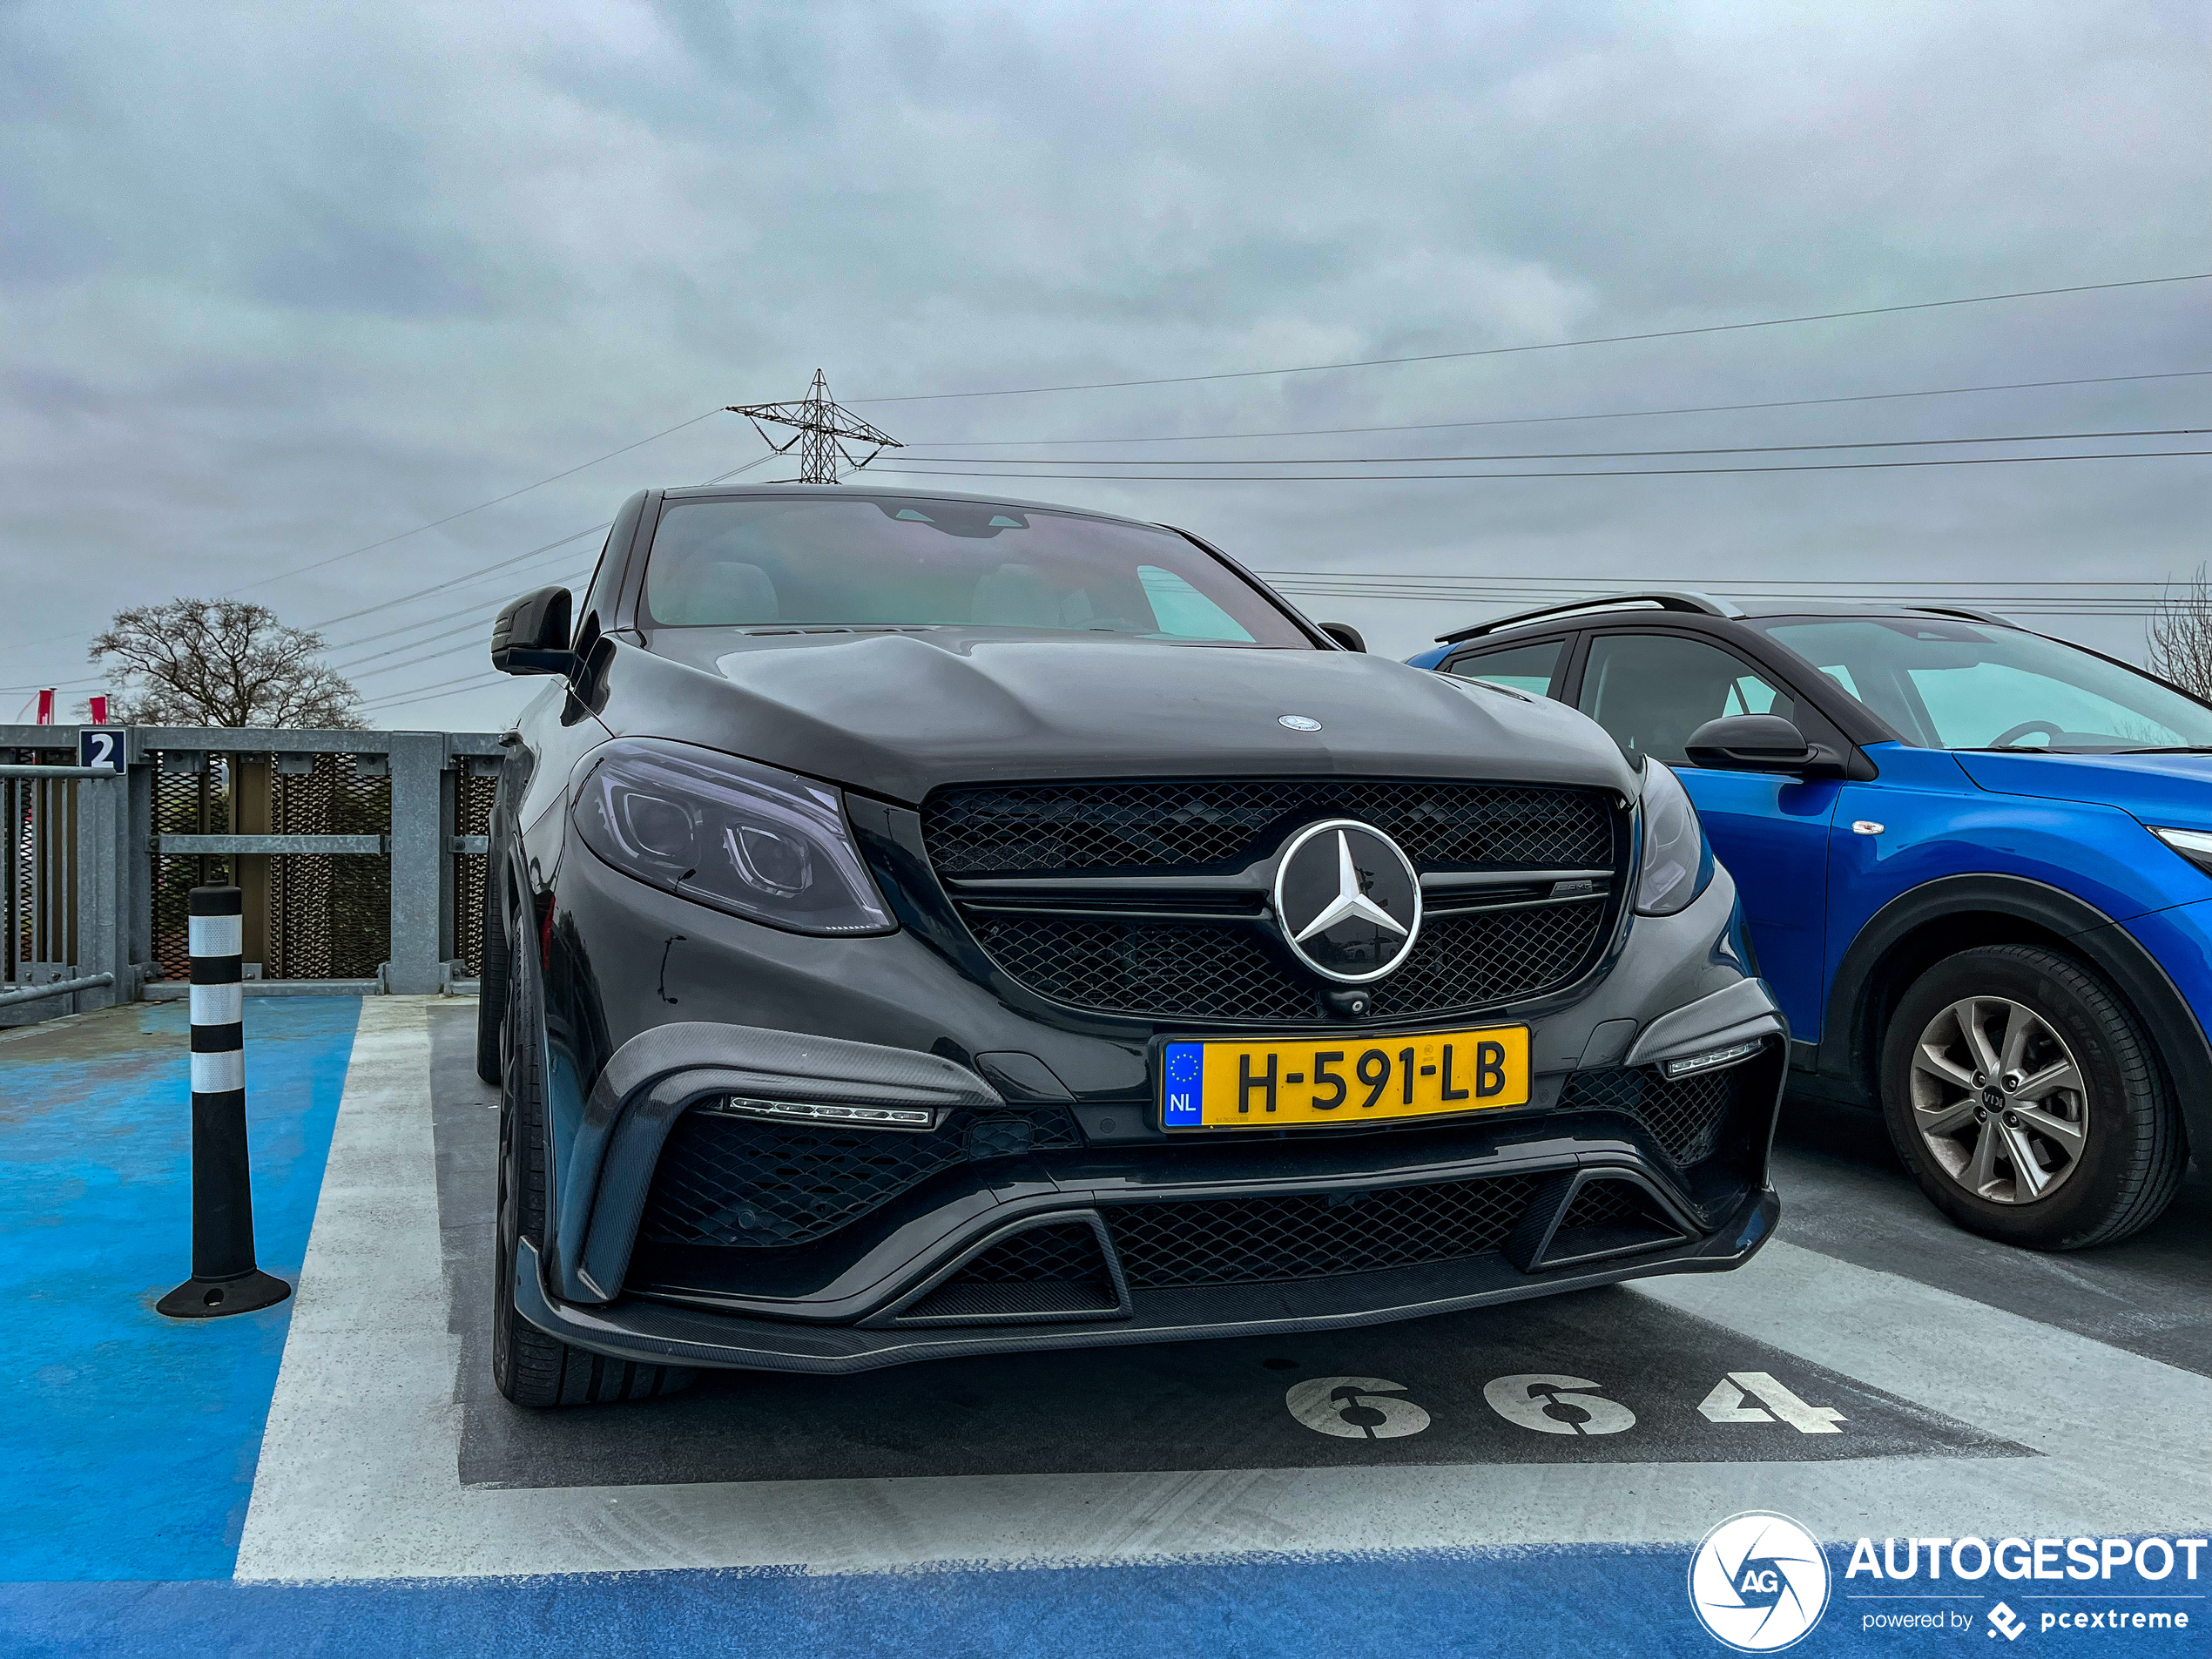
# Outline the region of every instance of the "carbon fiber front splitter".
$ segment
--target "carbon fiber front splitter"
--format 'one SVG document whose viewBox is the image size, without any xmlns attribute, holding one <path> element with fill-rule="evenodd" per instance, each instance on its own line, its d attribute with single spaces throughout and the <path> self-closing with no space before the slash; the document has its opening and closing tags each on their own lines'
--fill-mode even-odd
<svg viewBox="0 0 2212 1659">
<path fill-rule="evenodd" d="M 535 1327 L 583 1349 L 630 1360 L 689 1366 L 843 1374 L 934 1359 L 1351 1328 L 1400 1321 L 1662 1274 L 1727 1271 L 1747 1262 L 1772 1234 L 1780 1207 L 1772 1188 L 1751 1191 L 1714 1231 L 1700 1239 L 1591 1262 L 1525 1272 L 1499 1251 L 1453 1262 L 1291 1282 L 1135 1291 L 1130 1317 L 1109 1321 L 922 1328 L 809 1325 L 725 1314 L 631 1296 L 594 1307 L 557 1302 L 545 1295 L 537 1252 L 522 1240 L 516 1278 L 516 1308 Z M 1073 1206 L 1070 1217 L 1094 1212 Z"/>
</svg>

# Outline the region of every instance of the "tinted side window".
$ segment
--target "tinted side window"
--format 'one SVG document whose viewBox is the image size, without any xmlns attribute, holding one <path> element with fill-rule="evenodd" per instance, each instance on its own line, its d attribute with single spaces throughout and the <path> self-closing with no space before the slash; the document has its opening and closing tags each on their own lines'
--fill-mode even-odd
<svg viewBox="0 0 2212 1659">
<path fill-rule="evenodd" d="M 1579 707 L 1608 732 L 1629 756 L 1648 755 L 1671 764 L 1684 763 L 1686 740 L 1704 722 L 1730 715 L 1770 712 L 1795 720 L 1795 703 L 1732 654 L 1701 641 L 1679 636 L 1616 635 L 1593 637 L 1585 669 Z"/>
<path fill-rule="evenodd" d="M 577 615 L 579 632 L 584 617 L 597 616 L 603 628 L 612 626 L 615 598 L 611 585 L 617 579 L 621 556 L 626 551 L 636 530 L 644 502 L 645 492 L 638 491 L 626 500 L 611 525 Z"/>
<path fill-rule="evenodd" d="M 1446 671 L 1454 675 L 1486 680 L 1535 695 L 1548 695 L 1566 641 L 1554 639 L 1454 657 L 1446 665 Z"/>
</svg>

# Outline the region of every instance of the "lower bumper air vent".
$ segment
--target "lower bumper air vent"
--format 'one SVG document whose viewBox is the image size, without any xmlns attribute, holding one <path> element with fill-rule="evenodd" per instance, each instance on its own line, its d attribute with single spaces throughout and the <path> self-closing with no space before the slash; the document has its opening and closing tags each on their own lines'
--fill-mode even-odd
<svg viewBox="0 0 2212 1659">
<path fill-rule="evenodd" d="M 1598 1177 L 1586 1179 L 1569 1201 L 1547 1238 L 1527 1233 L 1522 1237 L 1530 1259 L 1521 1263 L 1529 1271 L 1599 1260 L 1684 1242 L 1689 1236 L 1647 1189 L 1634 1180 Z M 1541 1203 L 1529 1212 L 1532 1225 L 1541 1223 Z"/>
<path fill-rule="evenodd" d="M 896 1314 L 898 1324 L 956 1324 L 1113 1318 L 1128 1312 L 1096 1224 L 1087 1218 L 1039 1224 L 992 1243 Z"/>
<path fill-rule="evenodd" d="M 1465 1258 L 1501 1249 L 1527 1206 L 1536 1183 L 1523 1176 L 1311 1195 L 1137 1203 L 1113 1206 L 1105 1212 L 1130 1286 L 1142 1289 L 1295 1281 Z"/>
<path fill-rule="evenodd" d="M 1712 1155 L 1724 1124 L 1743 1089 L 1759 1083 L 1772 1087 L 1771 1074 L 1754 1064 L 1743 1064 L 1668 1081 L 1653 1067 L 1592 1069 L 1571 1073 L 1557 1105 L 1560 1110 L 1608 1110 L 1622 1112 L 1642 1123 L 1663 1150 L 1685 1168 Z"/>
</svg>

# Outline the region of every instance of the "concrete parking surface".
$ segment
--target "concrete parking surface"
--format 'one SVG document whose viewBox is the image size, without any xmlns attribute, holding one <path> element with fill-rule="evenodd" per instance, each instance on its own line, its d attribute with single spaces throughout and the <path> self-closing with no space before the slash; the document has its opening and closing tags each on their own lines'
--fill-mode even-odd
<svg viewBox="0 0 2212 1659">
<path fill-rule="evenodd" d="M 517 1412 L 489 1387 L 486 1312 L 496 1095 L 473 1076 L 469 1001 L 389 998 L 248 1003 L 263 1264 L 300 1280 L 293 1303 L 234 1320 L 176 1327 L 147 1306 L 185 1269 L 179 1024 L 170 1009 L 123 1008 L 0 1039 L 8 1090 L 9 1270 L 34 1310 L 10 1339 L 40 1391 L 13 1406 L 10 1446 L 37 1502 L 0 1521 L 16 1568 L 0 1614 L 28 1651 L 111 1628 L 154 1652 L 183 1632 L 234 1632 L 250 1607 L 260 1639 L 314 1643 L 374 1629 L 480 1639 L 487 1608 L 632 1650 L 717 1608 L 786 1619 L 784 1651 L 851 1650 L 864 1605 L 913 1648 L 948 1651 L 914 1607 L 914 1571 L 927 1568 L 929 1605 L 1001 1635 L 974 1650 L 1027 1650 L 1068 1619 L 1125 1623 L 1131 1651 L 1165 1650 L 1182 1618 L 1214 1619 L 1257 1651 L 1287 1616 L 1344 1630 L 1343 1649 L 1473 1638 L 1472 1608 L 1522 1622 L 1527 1651 L 1578 1650 L 1545 1626 L 1544 1599 L 1589 1572 L 1678 1597 L 1683 1546 L 1737 1510 L 1779 1509 L 1826 1538 L 2203 1532 L 2211 1361 L 2203 1172 L 2157 1227 L 2114 1249 L 2060 1258 L 2013 1251 L 1955 1231 L 1911 1188 L 1871 1116 L 1792 1103 L 1776 1157 L 1784 1228 L 1750 1268 L 1345 1332 L 953 1361 L 837 1379 L 717 1373 L 671 1400 L 543 1415 Z M 58 1269 L 96 1249 L 127 1257 L 105 1274 Z M 805 1587 L 826 1574 L 846 1586 L 836 1614 Z M 230 1588 L 131 1589 L 149 1581 L 226 1579 Z M 1838 1598 L 1878 1596 L 1882 1586 L 1838 1581 Z M 1683 1652 L 1709 1650 L 1686 1617 Z"/>
</svg>

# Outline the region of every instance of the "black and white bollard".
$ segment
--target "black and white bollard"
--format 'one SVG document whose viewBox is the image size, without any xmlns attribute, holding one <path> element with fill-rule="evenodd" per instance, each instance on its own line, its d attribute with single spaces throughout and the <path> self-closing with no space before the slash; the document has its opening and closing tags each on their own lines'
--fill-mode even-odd
<svg viewBox="0 0 2212 1659">
<path fill-rule="evenodd" d="M 245 1099 L 242 1025 L 242 894 L 236 887 L 195 887 L 189 896 L 192 1202 L 192 1277 L 158 1302 L 158 1311 L 174 1318 L 206 1318 L 253 1311 L 280 1302 L 292 1293 L 285 1281 L 259 1271 L 255 1260 Z"/>
</svg>

